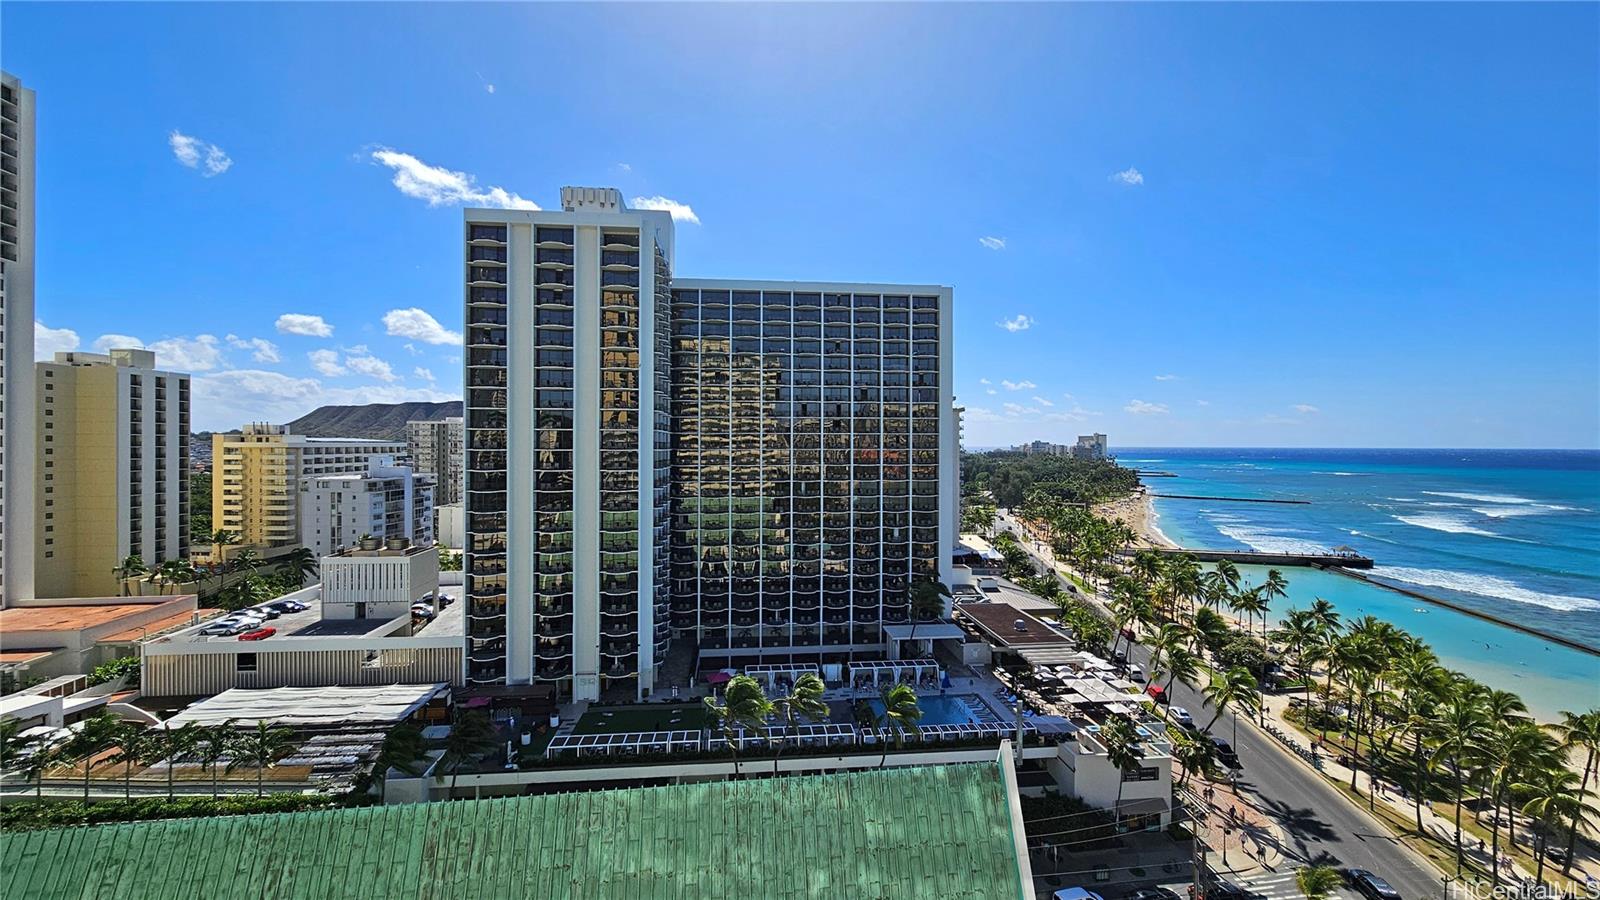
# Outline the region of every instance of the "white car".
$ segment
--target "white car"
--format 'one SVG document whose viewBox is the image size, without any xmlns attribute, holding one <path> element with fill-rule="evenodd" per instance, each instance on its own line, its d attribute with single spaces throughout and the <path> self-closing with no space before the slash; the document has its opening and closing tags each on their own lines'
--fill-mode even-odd
<svg viewBox="0 0 1600 900">
<path fill-rule="evenodd" d="M 201 635 L 222 635 L 226 636 L 238 634 L 259 627 L 261 623 L 260 620 L 222 619 L 214 622 L 199 631 Z"/>
<path fill-rule="evenodd" d="M 1176 706 L 1169 707 L 1169 712 L 1174 722 L 1187 729 L 1192 729 L 1194 726 L 1194 721 L 1192 716 L 1185 708 Z"/>
</svg>

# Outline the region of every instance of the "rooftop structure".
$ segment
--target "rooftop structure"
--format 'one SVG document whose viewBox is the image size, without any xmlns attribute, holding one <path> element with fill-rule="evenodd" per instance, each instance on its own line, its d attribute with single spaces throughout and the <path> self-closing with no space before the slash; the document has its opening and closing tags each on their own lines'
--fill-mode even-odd
<svg viewBox="0 0 1600 900">
<path fill-rule="evenodd" d="M 1071 647 L 1071 638 L 1025 610 L 1007 603 L 956 603 L 955 610 L 958 617 L 971 621 L 997 647 L 1014 651 L 1024 647 L 1056 646 Z"/>
<path fill-rule="evenodd" d="M 381 546 L 374 540 L 330 556 L 323 557 L 320 566 L 323 618 L 391 618 L 408 614 L 412 604 L 423 600 L 431 605 L 437 602 L 439 585 L 439 553 L 437 547 L 408 545 L 403 538 L 390 540 Z"/>
<path fill-rule="evenodd" d="M 192 722 L 203 726 L 230 724 L 243 729 L 253 728 L 259 722 L 302 729 L 392 726 L 410 717 L 449 689 L 445 684 L 417 685 L 292 687 L 254 690 L 238 688 L 225 691 L 189 706 L 164 723 L 164 727 L 177 728 Z"/>
<path fill-rule="evenodd" d="M 197 599 L 192 594 L 143 598 L 77 598 L 52 601 L 28 600 L 0 610 L 0 643 L 10 658 L 0 658 L 0 669 L 37 678 L 85 673 L 117 656 L 127 656 L 134 644 L 146 637 L 198 619 Z"/>
<path fill-rule="evenodd" d="M 244 817 L 187 819 L 0 835 L 0 865 L 17 894 L 41 900 L 81 896 L 86 882 L 108 896 L 260 896 L 277 892 L 320 897 L 504 896 L 609 898 L 692 897 L 704 900 L 876 897 L 982 900 L 1033 897 L 1032 881 L 1014 775 L 1005 757 L 990 762 L 536 796 Z"/>
</svg>

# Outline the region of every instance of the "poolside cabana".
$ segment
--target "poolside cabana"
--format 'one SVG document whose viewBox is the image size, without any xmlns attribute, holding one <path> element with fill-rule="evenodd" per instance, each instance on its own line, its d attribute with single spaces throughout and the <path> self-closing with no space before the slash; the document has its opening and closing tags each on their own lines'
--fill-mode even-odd
<svg viewBox="0 0 1600 900">
<path fill-rule="evenodd" d="M 937 661 L 933 659 L 904 660 L 860 662 L 850 663 L 850 685 L 857 690 L 878 690 L 900 683 L 911 684 L 923 689 L 936 689 L 939 685 L 941 669 Z"/>
<path fill-rule="evenodd" d="M 578 757 L 589 756 L 630 756 L 676 752 L 699 752 L 702 748 L 702 733 L 698 731 L 671 731 L 667 732 L 635 732 L 608 734 L 575 735 L 562 735 L 553 737 L 545 752 L 546 758 L 555 758 L 568 754 Z"/>
<path fill-rule="evenodd" d="M 772 726 L 764 734 L 739 729 L 734 740 L 740 750 L 756 747 L 765 747 L 780 741 L 809 747 L 830 746 L 851 746 L 857 743 L 857 729 L 853 724 L 821 723 L 817 724 L 802 724 L 786 730 L 776 725 Z M 707 742 L 707 748 L 714 751 L 727 747 L 730 742 L 722 732 L 714 732 Z"/>
<path fill-rule="evenodd" d="M 761 682 L 765 688 L 770 690 L 776 687 L 792 685 L 801 675 L 810 674 L 821 676 L 819 666 L 800 664 L 763 664 L 743 667 L 742 673 Z"/>
</svg>

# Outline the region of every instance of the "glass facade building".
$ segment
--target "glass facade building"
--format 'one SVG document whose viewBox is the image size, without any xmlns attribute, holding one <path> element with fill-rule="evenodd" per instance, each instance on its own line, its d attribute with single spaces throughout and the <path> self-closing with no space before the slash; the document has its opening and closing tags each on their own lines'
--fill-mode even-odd
<svg viewBox="0 0 1600 900">
<path fill-rule="evenodd" d="M 628 209 L 613 190 L 566 188 L 561 211 L 467 210 L 465 223 L 466 563 L 469 680 L 478 683 L 552 683 L 562 697 L 648 696 L 669 654 L 692 666 L 797 660 L 828 662 L 882 655 L 884 625 L 908 619 L 908 584 L 919 576 L 949 579 L 949 549 L 954 542 L 956 447 L 950 383 L 950 289 L 941 287 L 673 279 L 673 224 L 665 212 Z"/>
</svg>

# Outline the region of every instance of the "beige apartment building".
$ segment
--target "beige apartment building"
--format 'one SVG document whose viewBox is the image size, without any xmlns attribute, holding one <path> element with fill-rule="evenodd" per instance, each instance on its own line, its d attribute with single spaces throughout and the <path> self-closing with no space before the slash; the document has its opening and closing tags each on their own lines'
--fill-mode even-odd
<svg viewBox="0 0 1600 900">
<path fill-rule="evenodd" d="M 436 476 L 435 501 L 441 506 L 460 502 L 463 467 L 464 421 L 462 417 L 449 417 L 439 420 L 415 420 L 407 422 L 407 443 L 412 461 L 418 472 Z"/>
<path fill-rule="evenodd" d="M 156 369 L 156 354 L 144 349 L 112 349 L 107 354 L 64 352 L 36 365 L 37 467 L 34 543 L 35 595 L 40 598 L 113 596 L 121 592 L 115 569 L 124 558 L 136 554 L 151 570 L 165 561 L 189 557 L 189 486 L 190 376 Z"/>
<path fill-rule="evenodd" d="M 237 533 L 240 543 L 271 548 L 300 546 L 302 531 L 302 479 L 328 475 L 365 473 L 373 456 L 393 456 L 405 452 L 406 443 L 358 438 L 315 438 L 291 433 L 287 427 L 253 422 L 237 434 L 213 434 L 213 527 Z"/>
<path fill-rule="evenodd" d="M 0 607 L 33 596 L 35 459 L 34 454 L 34 326 L 35 94 L 11 74 L 0 72 Z"/>
</svg>

